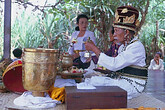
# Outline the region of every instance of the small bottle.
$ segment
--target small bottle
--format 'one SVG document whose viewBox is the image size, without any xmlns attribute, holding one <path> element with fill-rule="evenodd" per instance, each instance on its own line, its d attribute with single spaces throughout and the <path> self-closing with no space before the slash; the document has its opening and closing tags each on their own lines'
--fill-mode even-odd
<svg viewBox="0 0 165 110">
<path fill-rule="evenodd" d="M 91 56 L 91 55 L 89 51 L 85 51 L 84 56 L 86 58 L 92 57 Z M 90 37 L 88 37 L 87 42 L 90 42 Z"/>
<path fill-rule="evenodd" d="M 90 56 L 90 55 L 89 51 L 86 51 L 84 55 L 85 58 L 89 58 Z"/>
</svg>

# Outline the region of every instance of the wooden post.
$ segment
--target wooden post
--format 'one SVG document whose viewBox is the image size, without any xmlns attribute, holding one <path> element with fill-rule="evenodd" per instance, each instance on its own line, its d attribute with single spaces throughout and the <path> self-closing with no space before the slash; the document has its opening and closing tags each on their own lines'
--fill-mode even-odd
<svg viewBox="0 0 165 110">
<path fill-rule="evenodd" d="M 4 51 L 2 59 L 0 61 L 0 73 L 1 73 L 0 75 L 2 75 L 2 74 L 6 68 L 12 61 L 10 57 L 11 43 L 11 0 L 5 0 L 4 10 L 5 8 L 4 15 L 4 44 L 3 53 Z M 0 79 L 1 81 L 1 76 Z"/>
<path fill-rule="evenodd" d="M 3 49 L 4 52 L 3 59 L 10 59 L 10 55 L 11 45 L 11 0 L 5 0 L 4 10 L 5 8 L 4 15 L 4 51 Z"/>
</svg>

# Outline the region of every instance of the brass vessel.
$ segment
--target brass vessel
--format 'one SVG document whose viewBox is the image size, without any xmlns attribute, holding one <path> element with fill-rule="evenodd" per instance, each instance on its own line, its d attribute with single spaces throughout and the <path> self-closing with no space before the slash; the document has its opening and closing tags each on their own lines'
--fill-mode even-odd
<svg viewBox="0 0 165 110">
<path fill-rule="evenodd" d="M 57 71 L 57 66 L 59 59 L 58 61 L 59 54 L 59 50 L 53 49 L 35 48 L 37 49 L 29 48 L 24 48 L 24 51 L 22 59 L 22 75 L 23 85 L 25 89 L 30 91 L 32 92 L 34 96 L 41 96 L 45 95 L 43 93 L 46 91 L 54 84 Z"/>
<path fill-rule="evenodd" d="M 62 62 L 62 69 L 65 70 L 69 70 L 70 66 L 71 68 L 73 64 L 73 60 L 71 56 L 72 55 L 70 55 L 67 53 L 63 53 Z"/>
</svg>

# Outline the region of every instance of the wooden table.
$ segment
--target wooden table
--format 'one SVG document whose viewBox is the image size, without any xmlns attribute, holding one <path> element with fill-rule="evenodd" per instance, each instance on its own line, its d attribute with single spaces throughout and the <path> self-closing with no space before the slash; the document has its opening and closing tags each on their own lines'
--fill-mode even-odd
<svg viewBox="0 0 165 110">
<path fill-rule="evenodd" d="M 97 86 L 96 89 L 77 89 L 77 87 L 73 86 L 68 86 L 66 87 L 65 88 L 66 96 L 65 101 L 67 110 L 74 110 L 91 109 L 102 109 L 119 108 L 126 108 L 127 106 L 127 92 L 124 90 L 116 86 Z"/>
</svg>

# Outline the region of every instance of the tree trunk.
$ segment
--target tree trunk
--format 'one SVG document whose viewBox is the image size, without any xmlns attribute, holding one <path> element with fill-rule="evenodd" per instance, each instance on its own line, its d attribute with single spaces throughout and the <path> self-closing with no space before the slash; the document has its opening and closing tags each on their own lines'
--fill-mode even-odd
<svg viewBox="0 0 165 110">
<path fill-rule="evenodd" d="M 156 45 L 158 46 L 159 33 L 159 23 L 160 22 L 156 21 Z"/>
<path fill-rule="evenodd" d="M 140 22 L 140 24 L 137 29 L 137 32 L 139 32 L 141 28 L 145 21 L 146 16 L 148 12 L 149 2 L 149 0 L 147 0 L 147 3 L 145 7 L 145 10 L 143 11 L 144 10 L 139 7 L 140 12 L 142 16 L 142 18 Z"/>
</svg>

